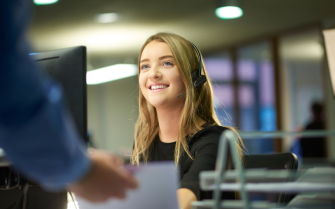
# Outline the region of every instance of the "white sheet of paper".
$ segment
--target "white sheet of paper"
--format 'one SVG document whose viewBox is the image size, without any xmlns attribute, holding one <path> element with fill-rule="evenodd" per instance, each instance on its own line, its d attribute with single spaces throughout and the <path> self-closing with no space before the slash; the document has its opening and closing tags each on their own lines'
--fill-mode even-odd
<svg viewBox="0 0 335 209">
<path fill-rule="evenodd" d="M 178 188 L 178 178 L 174 162 L 164 162 L 160 163 L 149 163 L 145 166 L 141 166 L 137 172 L 136 170 L 135 176 L 139 182 L 139 186 L 137 190 L 133 190 L 128 192 L 125 200 L 121 201 L 116 199 L 112 199 L 102 203 L 91 203 L 83 199 L 76 197 L 80 209 L 159 209 L 178 209 L 178 205 L 176 192 Z"/>
</svg>

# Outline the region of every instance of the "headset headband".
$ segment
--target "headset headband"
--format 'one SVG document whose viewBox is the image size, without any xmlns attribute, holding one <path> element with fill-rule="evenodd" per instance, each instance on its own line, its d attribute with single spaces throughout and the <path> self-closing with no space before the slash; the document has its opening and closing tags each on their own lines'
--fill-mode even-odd
<svg viewBox="0 0 335 209">
<path fill-rule="evenodd" d="M 199 62 L 199 69 L 197 77 L 200 77 L 202 72 L 202 59 L 199 51 L 197 47 L 191 42 L 190 42 L 193 47 L 195 50 L 197 54 Z"/>
<path fill-rule="evenodd" d="M 199 51 L 195 45 L 191 42 L 190 42 L 193 47 L 195 50 L 197 54 L 199 62 L 199 70 L 192 73 L 192 77 L 193 85 L 194 88 L 197 88 L 203 85 L 207 80 L 206 76 L 205 75 L 201 75 L 202 71 L 202 59 Z M 185 92 L 177 96 L 177 98 L 185 94 L 186 94 L 186 90 Z"/>
</svg>

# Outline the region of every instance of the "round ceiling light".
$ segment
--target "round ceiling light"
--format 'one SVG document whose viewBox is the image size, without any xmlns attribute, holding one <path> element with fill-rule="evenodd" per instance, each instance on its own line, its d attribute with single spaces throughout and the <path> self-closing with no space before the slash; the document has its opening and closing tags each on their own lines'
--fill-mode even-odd
<svg viewBox="0 0 335 209">
<path fill-rule="evenodd" d="M 58 0 L 34 0 L 34 3 L 37 5 L 43 5 L 52 4 L 58 2 Z"/>
<path fill-rule="evenodd" d="M 111 23 L 116 21 L 119 20 L 120 16 L 119 14 L 115 13 L 101 13 L 103 14 L 99 14 L 94 17 L 95 22 L 100 23 Z"/>
<path fill-rule="evenodd" d="M 220 7 L 215 10 L 215 13 L 219 18 L 224 19 L 232 19 L 240 17 L 243 15 L 243 12 L 241 8 L 236 6 L 223 6 L 225 7 Z"/>
</svg>

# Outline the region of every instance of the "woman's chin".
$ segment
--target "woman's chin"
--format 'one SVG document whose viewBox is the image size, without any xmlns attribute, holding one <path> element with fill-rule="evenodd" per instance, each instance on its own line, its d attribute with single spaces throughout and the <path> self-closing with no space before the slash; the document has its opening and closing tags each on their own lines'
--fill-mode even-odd
<svg viewBox="0 0 335 209">
<path fill-rule="evenodd" d="M 150 104 L 155 107 L 157 110 L 157 108 L 161 108 L 166 106 L 166 103 L 160 102 L 155 102 Z"/>
<path fill-rule="evenodd" d="M 169 106 L 169 102 L 164 99 L 151 99 L 153 100 L 149 101 L 151 105 L 155 107 L 156 108 L 160 108 L 164 107 Z"/>
</svg>

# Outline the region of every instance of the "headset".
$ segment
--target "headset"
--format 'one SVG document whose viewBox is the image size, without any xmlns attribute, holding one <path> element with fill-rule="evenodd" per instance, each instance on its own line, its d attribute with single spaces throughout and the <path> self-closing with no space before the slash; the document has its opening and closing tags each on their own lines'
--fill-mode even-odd
<svg viewBox="0 0 335 209">
<path fill-rule="evenodd" d="M 207 80 L 206 76 L 205 75 L 201 75 L 202 71 L 202 59 L 200 53 L 198 49 L 194 44 L 190 42 L 193 47 L 195 50 L 197 54 L 199 62 L 199 70 L 192 73 L 192 77 L 193 87 L 196 88 L 201 87 Z M 185 92 L 177 96 L 177 98 L 187 93 Z"/>
</svg>

